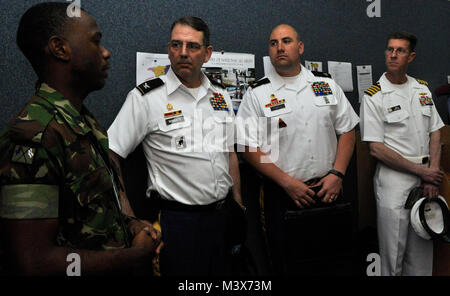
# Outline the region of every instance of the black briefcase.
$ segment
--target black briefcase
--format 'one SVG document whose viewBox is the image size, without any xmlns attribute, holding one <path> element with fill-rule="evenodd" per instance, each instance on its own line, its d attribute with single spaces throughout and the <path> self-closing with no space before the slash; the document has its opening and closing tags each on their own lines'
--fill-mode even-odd
<svg viewBox="0 0 450 296">
<path fill-rule="evenodd" d="M 285 211 L 284 220 L 286 233 L 289 238 L 289 243 L 286 247 L 286 251 L 288 266 L 288 273 L 294 275 L 300 274 L 305 275 L 344 275 L 351 274 L 352 270 L 352 253 L 354 245 L 353 240 L 353 220 L 351 203 L 337 203 L 330 206 Z"/>
</svg>

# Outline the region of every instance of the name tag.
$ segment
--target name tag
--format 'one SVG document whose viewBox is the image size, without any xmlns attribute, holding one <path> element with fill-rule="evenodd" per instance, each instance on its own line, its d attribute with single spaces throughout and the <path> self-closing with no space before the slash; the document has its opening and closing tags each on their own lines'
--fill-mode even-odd
<svg viewBox="0 0 450 296">
<path fill-rule="evenodd" d="M 184 122 L 184 117 L 181 110 L 176 110 L 178 111 L 169 112 L 164 114 L 166 125 L 169 125 L 180 122 Z"/>
<path fill-rule="evenodd" d="M 399 105 L 395 106 L 394 106 L 387 109 L 389 113 L 391 113 L 398 110 L 401 110 L 401 106 Z"/>
</svg>

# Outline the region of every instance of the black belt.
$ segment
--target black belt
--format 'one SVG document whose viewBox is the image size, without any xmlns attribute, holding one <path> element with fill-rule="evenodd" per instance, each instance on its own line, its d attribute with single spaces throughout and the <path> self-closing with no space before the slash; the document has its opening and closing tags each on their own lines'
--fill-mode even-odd
<svg viewBox="0 0 450 296">
<path fill-rule="evenodd" d="M 191 211 L 195 212 L 202 211 L 211 211 L 223 209 L 225 204 L 226 198 L 223 199 L 206 205 L 190 205 L 181 203 L 176 201 L 172 201 L 164 199 L 160 200 L 161 205 L 161 209 L 165 210 L 184 211 Z"/>
</svg>

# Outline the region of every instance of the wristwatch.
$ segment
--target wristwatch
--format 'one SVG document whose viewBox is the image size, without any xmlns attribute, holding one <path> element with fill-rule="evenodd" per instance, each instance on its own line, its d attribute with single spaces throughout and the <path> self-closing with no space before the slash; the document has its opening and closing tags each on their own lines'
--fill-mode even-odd
<svg viewBox="0 0 450 296">
<path fill-rule="evenodd" d="M 333 174 L 337 176 L 342 179 L 344 179 L 345 175 L 338 171 L 334 169 L 330 169 L 328 172 L 328 174 Z"/>
</svg>

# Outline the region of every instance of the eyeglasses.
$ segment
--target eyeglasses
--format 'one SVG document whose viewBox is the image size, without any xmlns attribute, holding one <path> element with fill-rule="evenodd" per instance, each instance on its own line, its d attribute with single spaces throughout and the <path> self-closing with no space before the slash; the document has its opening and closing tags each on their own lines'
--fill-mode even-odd
<svg viewBox="0 0 450 296">
<path fill-rule="evenodd" d="M 387 47 L 385 51 L 386 54 L 393 54 L 395 51 L 397 55 L 401 56 L 405 56 L 409 54 L 410 52 L 409 50 L 402 48 L 397 48 L 395 49 L 391 47 Z"/>
<path fill-rule="evenodd" d="M 173 49 L 174 50 L 180 50 L 183 48 L 183 44 L 186 43 L 186 49 L 189 51 L 196 51 L 200 50 L 203 45 L 200 44 L 196 42 L 184 42 L 176 40 L 173 40 L 168 43 L 169 47 Z"/>
</svg>

